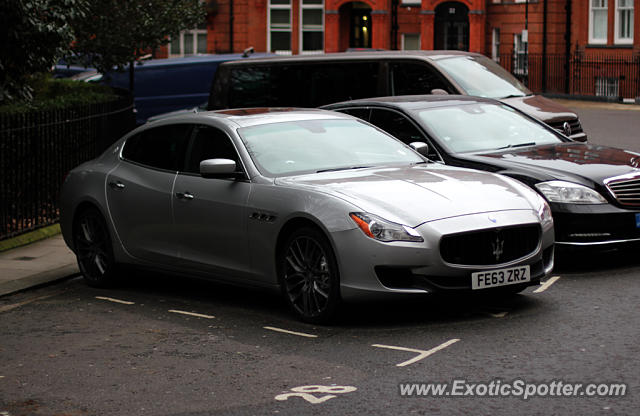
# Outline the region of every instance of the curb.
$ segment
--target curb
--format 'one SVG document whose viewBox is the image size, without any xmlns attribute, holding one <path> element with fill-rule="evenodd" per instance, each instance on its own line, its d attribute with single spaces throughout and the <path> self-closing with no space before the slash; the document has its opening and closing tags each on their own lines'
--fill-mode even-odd
<svg viewBox="0 0 640 416">
<path fill-rule="evenodd" d="M 23 246 L 60 234 L 61 232 L 59 224 L 56 224 L 45 227 L 5 240 L 0 241 L 0 252 L 2 252 Z"/>
<path fill-rule="evenodd" d="M 77 276 L 80 274 L 77 264 L 70 264 L 54 269 L 11 281 L 0 283 L 0 297 L 18 292 L 20 291 L 50 284 Z"/>
</svg>

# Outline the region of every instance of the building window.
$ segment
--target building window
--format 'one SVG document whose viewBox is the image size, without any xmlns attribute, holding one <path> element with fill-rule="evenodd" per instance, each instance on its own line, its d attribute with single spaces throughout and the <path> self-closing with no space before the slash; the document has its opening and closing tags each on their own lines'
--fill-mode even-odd
<svg viewBox="0 0 640 416">
<path fill-rule="evenodd" d="M 169 56 L 174 57 L 189 56 L 198 53 L 207 53 L 207 30 L 206 23 L 204 23 L 195 29 L 182 31 L 178 36 L 171 38 L 169 46 Z"/>
<path fill-rule="evenodd" d="M 420 6 L 421 4 L 421 0 L 401 0 L 401 4 L 404 6 Z"/>
<path fill-rule="evenodd" d="M 595 44 L 603 44 L 607 42 L 608 0 L 590 0 L 589 30 L 589 42 Z"/>
<path fill-rule="evenodd" d="M 291 5 L 291 0 L 269 0 L 268 19 L 269 24 L 268 29 L 268 47 L 270 52 L 282 54 L 291 54 L 291 34 L 292 30 Z"/>
<path fill-rule="evenodd" d="M 633 43 L 634 19 L 634 0 L 616 0 L 615 30 L 615 43 L 629 44 Z"/>
<path fill-rule="evenodd" d="M 500 48 L 500 29 L 498 28 L 493 28 L 492 33 L 492 59 L 496 62 L 500 63 L 500 54 L 499 56 L 500 51 L 499 46 Z"/>
<path fill-rule="evenodd" d="M 516 75 L 524 76 L 528 74 L 527 44 L 523 39 L 522 33 L 514 33 L 514 42 L 513 73 Z"/>
<path fill-rule="evenodd" d="M 605 97 L 612 97 L 619 98 L 619 78 L 609 77 L 597 77 L 595 84 L 595 95 Z"/>
<path fill-rule="evenodd" d="M 403 33 L 402 36 L 402 50 L 421 50 L 420 38 L 420 34 L 410 33 Z"/>
<path fill-rule="evenodd" d="M 324 0 L 302 0 L 300 11 L 300 19 L 301 23 L 300 28 L 301 44 L 300 51 L 303 54 L 322 53 L 324 50 Z"/>
</svg>

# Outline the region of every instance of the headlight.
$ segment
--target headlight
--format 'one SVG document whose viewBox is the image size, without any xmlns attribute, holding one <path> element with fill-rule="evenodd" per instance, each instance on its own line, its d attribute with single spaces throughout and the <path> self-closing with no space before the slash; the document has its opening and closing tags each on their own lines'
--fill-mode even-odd
<svg viewBox="0 0 640 416">
<path fill-rule="evenodd" d="M 407 226 L 391 222 L 374 215 L 366 213 L 350 213 L 350 216 L 363 232 L 368 236 L 374 239 L 385 242 L 398 241 L 423 242 L 423 238 L 413 229 Z"/>
<path fill-rule="evenodd" d="M 535 185 L 538 190 L 543 194 L 548 201 L 560 203 L 589 204 L 603 204 L 607 203 L 606 199 L 596 191 L 585 186 L 569 182 L 561 181 L 550 181 L 548 182 L 542 182 Z"/>
</svg>

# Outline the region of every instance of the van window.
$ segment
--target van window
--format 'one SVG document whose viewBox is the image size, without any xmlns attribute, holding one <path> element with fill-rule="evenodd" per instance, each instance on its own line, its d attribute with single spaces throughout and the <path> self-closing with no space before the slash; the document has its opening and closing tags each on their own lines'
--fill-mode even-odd
<svg viewBox="0 0 640 416">
<path fill-rule="evenodd" d="M 149 129 L 127 139 L 122 152 L 122 155 L 124 159 L 154 168 L 173 171 L 180 170 L 184 157 L 186 145 L 191 128 L 188 124 L 177 124 L 175 125 L 163 126 Z"/>
<path fill-rule="evenodd" d="M 246 66 L 231 68 L 229 102 L 225 107 L 234 108 L 271 106 L 300 106 L 299 92 L 303 87 L 300 83 L 300 72 L 298 68 L 288 65 L 277 65 L 273 66 L 260 66 L 252 67 Z"/>
<path fill-rule="evenodd" d="M 284 106 L 315 107 L 326 104 L 353 99 L 370 97 L 377 95 L 379 72 L 379 64 L 375 62 L 357 62 L 333 63 L 320 63 L 262 66 L 258 67 L 239 66 L 230 69 L 229 102 L 224 107 L 232 108 L 274 106 Z"/>
<path fill-rule="evenodd" d="M 362 98 L 366 98 L 378 95 L 379 64 L 375 62 L 352 62 L 348 63 L 331 63 L 319 65 L 318 64 L 305 66 L 305 78 L 308 83 L 310 102 L 305 106 L 315 107 L 336 102 Z M 300 87 L 305 88 L 305 82 Z"/>
<path fill-rule="evenodd" d="M 426 64 L 403 62 L 399 62 L 390 64 L 391 88 L 391 95 L 408 95 L 431 94 L 433 89 L 441 89 L 450 93 L 454 93 L 452 88 L 434 68 Z"/>
</svg>

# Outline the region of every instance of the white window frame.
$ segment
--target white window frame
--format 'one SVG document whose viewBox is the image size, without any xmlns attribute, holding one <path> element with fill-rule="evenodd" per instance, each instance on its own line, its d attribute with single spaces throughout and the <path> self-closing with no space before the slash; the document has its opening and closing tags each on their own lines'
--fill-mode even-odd
<svg viewBox="0 0 640 416">
<path fill-rule="evenodd" d="M 614 31 L 614 42 L 617 44 L 633 44 L 634 36 L 634 20 L 635 16 L 634 3 L 632 0 L 630 3 L 630 7 L 620 8 L 620 0 L 615 0 L 615 8 Z M 620 12 L 624 10 L 631 10 L 631 16 L 630 37 L 620 37 Z"/>
<path fill-rule="evenodd" d="M 523 39 L 522 32 L 514 33 L 513 61 L 514 59 L 513 72 L 514 74 L 523 76 L 528 74 L 528 59 L 527 46 Z"/>
<path fill-rule="evenodd" d="M 288 55 L 292 55 L 291 46 L 293 42 L 292 35 L 292 28 L 293 24 L 292 19 L 292 1 L 294 0 L 289 0 L 289 4 L 271 4 L 271 1 L 269 0 L 267 15 L 267 51 L 271 53 L 271 32 L 290 32 L 290 50 L 278 50 L 273 52 L 277 54 Z M 271 10 L 289 10 L 289 25 L 280 25 L 273 27 L 271 24 Z"/>
<path fill-rule="evenodd" d="M 421 34 L 419 33 L 402 33 L 401 38 L 401 50 L 405 50 L 405 36 L 408 35 L 417 35 L 418 41 L 418 49 L 416 50 L 421 50 L 422 47 L 421 42 Z"/>
<path fill-rule="evenodd" d="M 198 44 L 197 42 L 199 34 L 203 34 L 208 35 L 208 29 L 199 29 L 195 28 L 197 29 L 184 30 L 180 32 L 179 37 L 179 51 L 176 53 L 172 48 L 172 40 L 174 39 L 169 39 L 168 49 L 168 53 L 169 57 L 179 57 L 190 56 L 195 55 L 199 53 L 197 48 Z M 193 53 L 185 56 L 185 34 L 193 34 L 193 43 L 192 47 Z"/>
<path fill-rule="evenodd" d="M 495 26 L 492 30 L 492 59 L 496 62 L 500 63 L 500 28 Z"/>
<path fill-rule="evenodd" d="M 608 12 L 609 0 L 603 0 L 607 3 L 605 6 L 594 9 L 593 4 L 593 0 L 589 0 L 589 19 L 588 36 L 590 44 L 606 44 L 608 39 Z M 593 20 L 594 10 L 605 10 L 607 15 L 605 26 L 605 38 L 594 38 L 593 35 L 594 24 Z"/>
<path fill-rule="evenodd" d="M 299 54 L 319 54 L 324 52 L 325 42 L 324 43 L 325 21 L 324 4 L 324 0 L 318 4 L 304 4 L 304 0 L 301 0 L 299 10 Z M 323 35 L 323 49 L 317 50 L 303 50 L 303 32 L 321 32 Z M 322 18 L 322 24 L 318 26 L 319 25 L 311 25 L 303 26 L 303 11 L 309 9 L 315 9 L 320 11 Z"/>
</svg>

